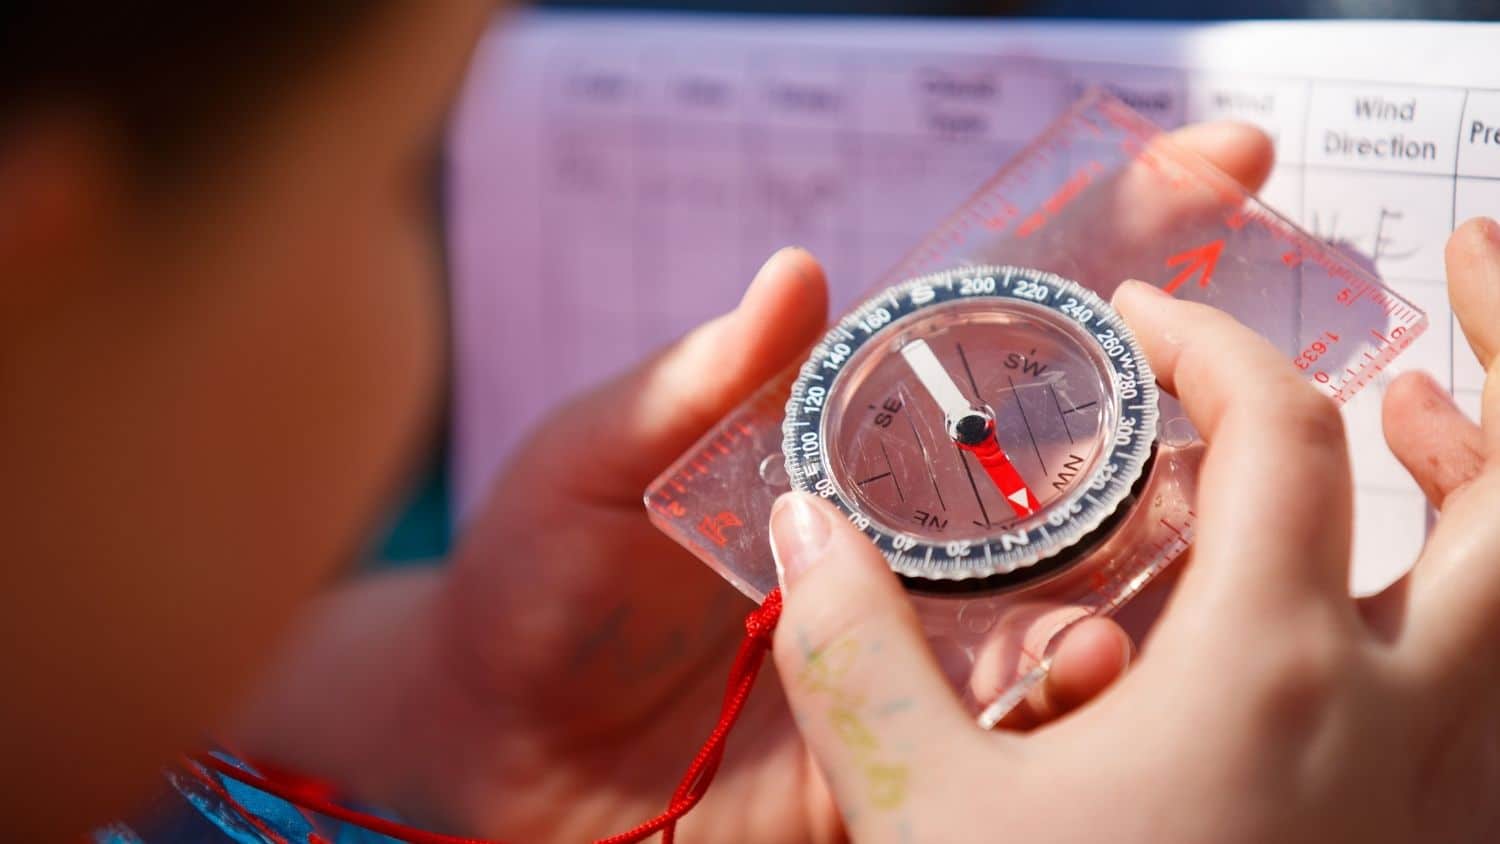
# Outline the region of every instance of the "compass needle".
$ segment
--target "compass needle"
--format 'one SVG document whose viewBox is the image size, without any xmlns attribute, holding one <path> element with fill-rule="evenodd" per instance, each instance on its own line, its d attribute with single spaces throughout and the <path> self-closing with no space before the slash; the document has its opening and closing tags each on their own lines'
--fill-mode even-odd
<svg viewBox="0 0 1500 844">
<path fill-rule="evenodd" d="M 925 340 L 916 339 L 901 347 L 902 356 L 921 384 L 943 412 L 951 435 L 960 448 L 974 454 L 993 483 L 1018 517 L 1031 516 L 1040 506 L 1035 495 L 1028 487 L 998 442 L 992 413 L 987 409 L 972 406 Z M 965 357 L 964 367 L 973 386 L 973 375 Z M 1045 473 L 1045 464 L 1037 448 L 1038 457 Z M 1037 447 L 1033 436 L 1033 448 Z"/>
<path fill-rule="evenodd" d="M 901 349 L 901 353 L 918 380 L 949 419 L 956 419 L 975 411 L 925 340 L 918 339 L 905 344 Z"/>
</svg>

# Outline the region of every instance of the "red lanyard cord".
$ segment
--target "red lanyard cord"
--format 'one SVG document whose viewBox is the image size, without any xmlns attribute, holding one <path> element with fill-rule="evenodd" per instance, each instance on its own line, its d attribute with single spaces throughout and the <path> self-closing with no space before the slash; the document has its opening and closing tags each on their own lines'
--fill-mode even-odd
<svg viewBox="0 0 1500 844">
<path fill-rule="evenodd" d="M 661 831 L 663 844 L 673 843 L 677 821 L 695 806 L 705 794 L 723 759 L 727 737 L 743 710 L 767 654 L 782 608 L 782 596 L 778 588 L 768 593 L 762 605 L 748 615 L 745 622 L 746 634 L 731 668 L 719 718 L 661 814 L 625 832 L 599 840 L 596 844 L 632 844 Z M 503 842 L 434 833 L 341 806 L 327 797 L 328 790 L 307 787 L 311 781 L 299 777 L 271 778 L 248 771 L 211 754 L 201 754 L 190 759 L 193 763 L 310 811 L 409 844 L 499 844 Z M 229 805 L 252 822 L 258 820 L 231 798 Z"/>
</svg>

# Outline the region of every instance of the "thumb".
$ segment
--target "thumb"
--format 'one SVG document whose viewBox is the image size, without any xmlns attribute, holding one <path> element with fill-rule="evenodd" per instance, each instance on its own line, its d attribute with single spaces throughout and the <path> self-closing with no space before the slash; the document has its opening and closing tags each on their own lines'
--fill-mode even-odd
<svg viewBox="0 0 1500 844">
<path fill-rule="evenodd" d="M 809 494 L 791 493 L 778 500 L 771 514 L 772 545 L 783 590 L 784 608 L 775 638 L 774 657 L 796 720 L 846 819 L 860 826 L 901 805 L 912 792 L 933 792 L 935 785 L 917 780 L 945 769 L 942 757 L 977 730 L 957 699 L 928 648 L 914 612 L 898 580 L 878 550 L 831 505 Z"/>
</svg>

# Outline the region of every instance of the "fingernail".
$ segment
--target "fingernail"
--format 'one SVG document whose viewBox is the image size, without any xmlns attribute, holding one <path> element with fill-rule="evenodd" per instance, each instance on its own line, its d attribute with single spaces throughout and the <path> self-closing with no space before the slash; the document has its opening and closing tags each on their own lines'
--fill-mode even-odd
<svg viewBox="0 0 1500 844">
<path fill-rule="evenodd" d="M 1487 247 L 1492 251 L 1500 251 L 1500 224 L 1493 218 L 1485 216 L 1475 218 L 1479 220 L 1478 224 L 1485 238 Z"/>
<path fill-rule="evenodd" d="M 820 560 L 830 535 L 830 528 L 825 513 L 807 494 L 794 492 L 781 496 L 774 505 L 770 520 L 772 551 L 780 584 L 785 592 L 807 570 Z"/>
<path fill-rule="evenodd" d="M 1434 399 L 1439 401 L 1448 406 L 1456 406 L 1456 402 L 1449 390 L 1445 387 L 1432 375 L 1426 371 L 1416 370 L 1414 376 L 1421 386 L 1424 392 Z"/>
<path fill-rule="evenodd" d="M 811 254 L 809 250 L 799 245 L 787 245 L 778 249 L 768 258 L 763 267 L 769 266 L 781 258 L 799 254 L 805 256 Z"/>
<path fill-rule="evenodd" d="M 1160 288 L 1147 282 L 1134 279 L 1127 279 L 1122 283 L 1122 287 L 1127 286 L 1153 296 L 1161 298 L 1168 298 L 1171 296 Z"/>
<path fill-rule="evenodd" d="M 1121 649 L 1120 664 L 1121 668 L 1128 668 L 1134 659 L 1136 650 L 1136 646 L 1133 638 L 1128 634 L 1121 631 L 1121 635 L 1119 636 Z"/>
<path fill-rule="evenodd" d="M 741 307 L 751 298 L 753 293 L 764 283 L 773 277 L 772 270 L 782 258 L 797 253 L 805 255 L 810 255 L 807 250 L 799 246 L 787 246 L 779 249 L 765 260 L 742 295 L 739 303 Z M 799 276 L 805 275 L 805 271 L 799 269 Z"/>
</svg>

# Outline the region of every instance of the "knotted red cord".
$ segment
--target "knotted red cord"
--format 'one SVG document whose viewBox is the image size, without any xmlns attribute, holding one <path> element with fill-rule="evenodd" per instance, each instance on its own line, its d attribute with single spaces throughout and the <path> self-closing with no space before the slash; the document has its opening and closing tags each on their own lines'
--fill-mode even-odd
<svg viewBox="0 0 1500 844">
<path fill-rule="evenodd" d="M 727 735 L 737 721 L 771 644 L 772 637 L 782 609 L 782 596 L 779 587 L 769 593 L 760 607 L 750 613 L 745 620 L 746 633 L 731 669 L 719 720 L 687 770 L 664 813 L 624 833 L 600 840 L 597 844 L 626 844 L 641 841 L 660 829 L 663 844 L 672 844 L 677 820 L 687 813 L 703 796 L 716 773 L 723 756 Z"/>
<path fill-rule="evenodd" d="M 783 606 L 780 589 L 773 589 L 761 605 L 745 618 L 746 634 L 731 668 L 718 722 L 688 768 L 663 813 L 626 832 L 599 840 L 596 844 L 633 844 L 661 831 L 663 844 L 673 844 L 676 822 L 699 802 L 711 783 L 722 761 L 728 734 L 740 716 L 769 648 Z M 330 800 L 331 789 L 305 777 L 282 773 L 273 778 L 252 773 L 212 755 L 204 754 L 192 758 L 198 765 L 316 813 L 411 844 L 502 844 L 494 841 L 433 833 L 344 807 Z M 231 798 L 228 804 L 250 820 L 255 817 Z"/>
</svg>

